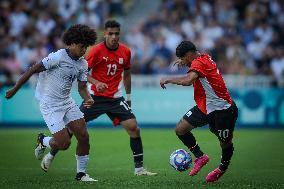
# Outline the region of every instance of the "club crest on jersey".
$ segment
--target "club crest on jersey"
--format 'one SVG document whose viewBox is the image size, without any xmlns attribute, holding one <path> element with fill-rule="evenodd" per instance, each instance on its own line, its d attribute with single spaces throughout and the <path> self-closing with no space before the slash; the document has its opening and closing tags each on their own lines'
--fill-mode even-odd
<svg viewBox="0 0 284 189">
<path fill-rule="evenodd" d="M 119 64 L 123 64 L 123 58 L 119 58 Z"/>
<path fill-rule="evenodd" d="M 108 61 L 108 57 L 103 56 L 103 59 L 107 62 Z"/>
</svg>

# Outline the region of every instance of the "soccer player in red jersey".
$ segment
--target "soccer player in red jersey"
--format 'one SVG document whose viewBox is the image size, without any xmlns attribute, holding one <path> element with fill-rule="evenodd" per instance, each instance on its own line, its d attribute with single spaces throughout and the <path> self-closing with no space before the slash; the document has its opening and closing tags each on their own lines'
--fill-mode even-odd
<svg viewBox="0 0 284 189">
<path fill-rule="evenodd" d="M 215 63 L 208 54 L 200 54 L 193 43 L 189 41 L 183 41 L 176 47 L 176 55 L 179 59 L 175 62 L 179 66 L 188 66 L 189 70 L 187 75 L 179 77 L 172 77 L 162 78 L 160 81 L 161 88 L 166 89 L 165 84 L 173 84 L 185 86 L 189 86 L 193 84 L 194 90 L 194 97 L 196 105 L 186 113 L 177 125 L 175 131 L 177 136 L 184 144 L 193 153 L 196 158 L 193 168 L 188 175 L 192 176 L 196 175 L 204 165 L 206 165 L 209 160 L 208 155 L 204 154 L 197 143 L 195 138 L 191 132 L 192 129 L 209 124 L 210 131 L 218 137 L 222 151 L 221 162 L 218 168 L 209 173 L 206 178 L 206 182 L 215 182 L 223 175 L 228 168 L 234 149 L 232 141 L 234 128 L 238 115 L 238 109 L 236 105 L 233 101 L 228 91 L 224 81 Z"/>
<path fill-rule="evenodd" d="M 127 46 L 119 42 L 120 30 L 120 24 L 114 20 L 110 20 L 105 23 L 105 28 L 104 41 L 92 47 L 88 53 L 86 59 L 88 63 L 88 66 L 91 71 L 91 75 L 88 76 L 88 81 L 92 83 L 91 90 L 91 95 L 94 100 L 94 103 L 91 108 L 85 108 L 82 103 L 81 109 L 87 122 L 96 118 L 105 113 L 113 122 L 114 126 L 121 124 L 130 136 L 130 146 L 133 153 L 135 168 L 134 174 L 139 176 L 142 175 L 152 176 L 157 174 L 148 171 L 143 168 L 143 150 L 142 141 L 140 135 L 140 130 L 137 124 L 136 118 L 131 109 L 131 66 L 130 62 L 131 56 L 131 51 Z M 127 98 L 126 102 L 122 94 L 122 90 L 123 84 L 125 89 Z"/>
</svg>

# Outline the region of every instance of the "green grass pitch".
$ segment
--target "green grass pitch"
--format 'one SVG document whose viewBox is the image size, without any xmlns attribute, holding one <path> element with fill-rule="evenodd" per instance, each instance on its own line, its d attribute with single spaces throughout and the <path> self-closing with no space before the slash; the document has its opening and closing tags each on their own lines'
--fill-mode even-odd
<svg viewBox="0 0 284 189">
<path fill-rule="evenodd" d="M 40 161 L 35 159 L 34 154 L 35 138 L 40 129 L 0 129 L 0 189 L 27 188 L 32 189 L 59 188 L 63 189 L 88 188 L 121 188 L 126 189 L 131 188 L 135 189 L 146 188 L 178 189 L 183 188 L 222 188 L 226 189 L 253 188 L 284 188 L 284 130 L 236 130 L 234 135 L 235 151 L 230 168 L 227 172 L 217 183 L 209 184 L 205 184 L 205 178 L 207 174 L 219 164 L 220 156 L 220 149 L 216 137 L 206 129 L 193 131 L 203 151 L 207 153 L 210 157 L 210 162 L 203 168 L 199 174 L 194 177 L 189 177 L 185 171 L 181 173 L 172 169 L 169 164 L 169 154 L 176 149 L 184 147 L 176 137 L 172 129 L 144 129 L 141 131 L 144 148 L 144 159 L 145 167 L 152 171 L 158 172 L 159 175 L 154 177 L 138 177 L 133 175 L 133 164 L 132 157 L 129 145 L 129 138 L 125 131 L 121 129 L 89 129 L 91 145 L 90 158 L 88 172 L 91 176 L 99 180 L 99 182 L 93 183 L 81 183 L 74 180 L 76 165 L 74 154 L 75 152 L 75 139 L 72 140 L 72 145 L 67 151 L 59 153 L 54 161 L 50 170 L 46 173 L 40 169 Z"/>
</svg>

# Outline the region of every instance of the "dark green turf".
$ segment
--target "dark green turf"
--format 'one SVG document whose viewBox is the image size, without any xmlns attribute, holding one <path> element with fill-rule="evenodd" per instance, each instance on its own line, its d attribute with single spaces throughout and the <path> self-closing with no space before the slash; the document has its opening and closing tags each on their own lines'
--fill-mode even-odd
<svg viewBox="0 0 284 189">
<path fill-rule="evenodd" d="M 145 167 L 152 171 L 156 171 L 160 174 L 155 177 L 137 177 L 133 175 L 133 166 L 131 152 L 129 146 L 129 138 L 124 130 L 116 129 L 90 129 L 91 149 L 89 167 L 88 171 L 90 175 L 100 180 L 96 183 L 80 183 L 73 180 L 76 167 L 74 154 L 75 146 L 75 140 L 72 141 L 72 146 L 68 151 L 59 153 L 47 174 L 40 169 L 40 162 L 34 158 L 35 137 L 40 129 L 6 130 L 1 129 L 0 134 L 0 188 L 17 188 L 21 189 L 26 188 L 35 188 L 39 189 L 50 188 L 72 189 L 77 188 L 133 188 L 137 189 L 142 188 L 185 188 L 189 189 L 194 188 L 237 188 L 284 188 L 284 130 L 237 130 L 235 133 L 235 152 L 230 169 L 222 178 L 219 182 L 212 184 L 206 184 L 205 181 L 206 174 L 218 165 L 220 156 L 220 149 L 216 138 L 207 130 L 197 130 L 194 133 L 201 147 L 210 157 L 210 161 L 208 165 L 204 167 L 200 173 L 193 178 L 188 176 L 186 172 L 180 173 L 173 170 L 169 165 L 168 161 L 170 153 L 174 150 L 180 148 L 184 148 L 177 138 L 172 130 L 162 130 L 146 129 L 142 130 L 145 158 Z"/>
</svg>

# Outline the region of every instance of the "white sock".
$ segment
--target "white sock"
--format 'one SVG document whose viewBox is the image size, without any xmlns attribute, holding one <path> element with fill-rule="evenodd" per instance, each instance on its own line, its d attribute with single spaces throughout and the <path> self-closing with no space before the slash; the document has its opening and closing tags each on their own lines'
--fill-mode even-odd
<svg viewBox="0 0 284 189">
<path fill-rule="evenodd" d="M 53 137 L 44 137 L 43 140 L 43 145 L 49 148 L 51 148 L 49 142 Z"/>
<path fill-rule="evenodd" d="M 47 155 L 48 160 L 49 159 L 53 159 L 55 157 L 49 152 Z"/>
<path fill-rule="evenodd" d="M 75 155 L 77 162 L 77 173 L 81 172 L 86 173 L 86 170 L 89 159 L 89 155 L 88 155 L 81 156 Z"/>
</svg>

